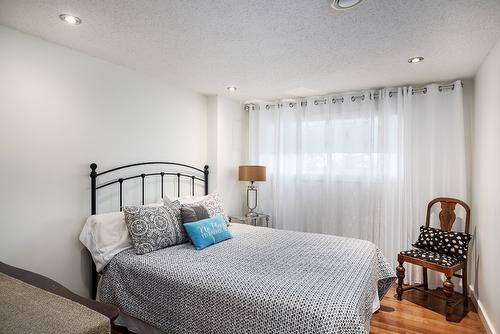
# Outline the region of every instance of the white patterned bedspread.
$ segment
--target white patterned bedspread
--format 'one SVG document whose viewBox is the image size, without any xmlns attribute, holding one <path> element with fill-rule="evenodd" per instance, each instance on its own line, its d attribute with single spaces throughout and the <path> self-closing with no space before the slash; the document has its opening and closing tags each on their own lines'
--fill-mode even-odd
<svg viewBox="0 0 500 334">
<path fill-rule="evenodd" d="M 231 228 L 234 238 L 198 251 L 189 243 L 167 248 L 143 255 L 136 255 L 133 250 L 127 250 L 117 255 L 104 270 L 99 292 L 100 301 L 117 305 L 129 314 L 170 333 L 360 333 L 365 333 L 372 313 L 372 306 L 377 286 L 379 298 L 383 297 L 395 278 L 394 273 L 377 247 L 370 242 L 354 239 L 325 235 L 287 231 L 236 224 L 232 224 Z"/>
</svg>

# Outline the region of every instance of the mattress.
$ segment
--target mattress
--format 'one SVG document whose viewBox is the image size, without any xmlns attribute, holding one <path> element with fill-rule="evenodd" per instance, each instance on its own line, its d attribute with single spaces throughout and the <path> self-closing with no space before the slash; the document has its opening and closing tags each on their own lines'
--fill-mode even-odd
<svg viewBox="0 0 500 334">
<path fill-rule="evenodd" d="M 233 224 L 230 228 L 234 238 L 198 251 L 189 243 L 167 248 L 143 255 L 136 255 L 132 249 L 117 254 L 104 269 L 99 288 L 100 301 L 118 306 L 127 313 L 168 333 L 366 333 L 373 309 L 373 299 L 381 299 L 395 280 L 393 269 L 388 265 L 380 250 L 372 243 L 361 240 L 327 235 L 287 231 L 237 224 Z"/>
</svg>

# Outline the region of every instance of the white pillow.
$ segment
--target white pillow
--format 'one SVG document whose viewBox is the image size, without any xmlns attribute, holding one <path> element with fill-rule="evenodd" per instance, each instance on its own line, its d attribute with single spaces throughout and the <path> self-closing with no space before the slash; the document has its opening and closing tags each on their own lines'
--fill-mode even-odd
<svg viewBox="0 0 500 334">
<path fill-rule="evenodd" d="M 82 243 L 90 252 L 96 266 L 97 273 L 100 272 L 111 260 L 115 255 L 127 249 L 132 248 L 132 244 L 126 224 L 123 212 L 112 212 L 103 214 L 93 215 L 88 218 L 80 234 L 79 239 Z M 148 206 L 162 206 L 164 202 L 145 205 Z"/>
<path fill-rule="evenodd" d="M 210 195 L 206 195 L 204 196 L 193 196 L 173 197 L 169 197 L 165 196 L 163 199 L 164 204 L 169 204 L 177 200 L 182 205 L 186 204 L 190 204 L 198 202 L 208 197 Z"/>
<path fill-rule="evenodd" d="M 95 263 L 97 272 L 100 272 L 115 255 L 122 251 L 133 247 L 130 239 L 123 212 L 113 212 L 104 214 L 90 216 L 87 220 L 81 232 L 79 239 L 90 252 Z"/>
</svg>

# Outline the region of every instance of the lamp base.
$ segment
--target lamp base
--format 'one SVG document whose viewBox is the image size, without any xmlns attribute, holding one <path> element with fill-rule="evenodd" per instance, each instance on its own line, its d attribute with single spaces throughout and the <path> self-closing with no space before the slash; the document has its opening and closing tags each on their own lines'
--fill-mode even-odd
<svg viewBox="0 0 500 334">
<path fill-rule="evenodd" d="M 257 205 L 257 190 L 255 186 L 253 181 L 251 181 L 251 182 L 247 189 L 247 205 L 248 211 L 245 216 L 248 217 L 257 217 L 258 215 L 259 214 L 254 211 L 256 209 Z M 254 195 L 254 199 L 255 201 L 252 206 L 250 199 L 252 192 Z"/>
</svg>

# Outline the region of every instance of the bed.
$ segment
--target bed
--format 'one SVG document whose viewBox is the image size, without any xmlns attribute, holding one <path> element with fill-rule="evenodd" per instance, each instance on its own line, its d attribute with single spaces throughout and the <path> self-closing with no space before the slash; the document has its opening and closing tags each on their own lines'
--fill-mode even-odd
<svg viewBox="0 0 500 334">
<path fill-rule="evenodd" d="M 119 306 L 124 313 L 117 322 L 140 330 L 140 321 L 167 333 L 368 333 L 371 315 L 395 279 L 394 271 L 387 263 L 380 250 L 372 243 L 362 240 L 326 235 L 279 230 L 233 223 L 230 228 L 234 238 L 211 246 L 201 251 L 196 251 L 190 243 L 169 247 L 143 255 L 136 255 L 132 249 L 125 250 L 115 255 L 102 271 L 98 291 L 99 301 Z"/>
</svg>

